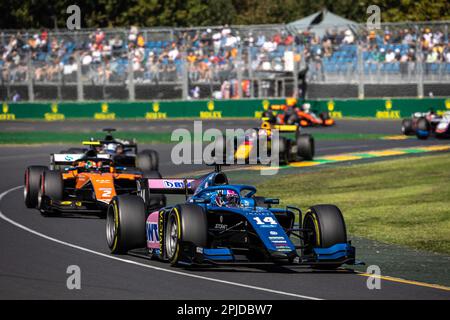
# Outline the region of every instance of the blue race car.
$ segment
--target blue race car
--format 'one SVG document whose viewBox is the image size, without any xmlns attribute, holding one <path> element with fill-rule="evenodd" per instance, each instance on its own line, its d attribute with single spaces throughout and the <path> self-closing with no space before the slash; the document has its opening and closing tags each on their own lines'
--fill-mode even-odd
<svg viewBox="0 0 450 320">
<path fill-rule="evenodd" d="M 142 188 L 137 195 L 117 195 L 111 202 L 107 211 L 106 232 L 107 243 L 113 255 L 126 253 L 163 260 L 177 266 L 219 265 L 234 264 L 269 264 L 309 265 L 317 268 L 334 269 L 344 264 L 355 264 L 355 248 L 347 241 L 346 226 L 341 212 L 335 205 L 317 205 L 309 208 L 304 217 L 300 209 L 288 206 L 284 208 L 272 208 L 272 205 L 279 203 L 278 199 L 265 198 L 256 196 L 256 190 L 254 186 L 229 184 L 227 176 L 217 167 L 216 171 L 197 179 L 145 179 L 149 188 Z M 155 194 L 186 194 L 186 203 L 164 207 L 156 211 L 147 209 L 146 199 Z"/>
</svg>

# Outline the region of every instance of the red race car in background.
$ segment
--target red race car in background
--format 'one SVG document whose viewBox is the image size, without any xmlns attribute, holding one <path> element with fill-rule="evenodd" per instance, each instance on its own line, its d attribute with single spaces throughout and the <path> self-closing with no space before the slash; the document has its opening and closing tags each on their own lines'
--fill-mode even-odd
<svg viewBox="0 0 450 320">
<path fill-rule="evenodd" d="M 268 110 L 264 111 L 262 116 L 263 120 L 267 121 L 272 124 L 284 124 L 288 125 L 295 124 L 305 127 L 312 126 L 331 126 L 335 124 L 334 118 L 333 120 L 327 111 L 319 113 L 319 115 L 311 110 L 311 106 L 308 102 L 301 106 L 297 106 L 297 98 L 288 98 L 285 105 L 275 105 L 269 106 Z"/>
</svg>

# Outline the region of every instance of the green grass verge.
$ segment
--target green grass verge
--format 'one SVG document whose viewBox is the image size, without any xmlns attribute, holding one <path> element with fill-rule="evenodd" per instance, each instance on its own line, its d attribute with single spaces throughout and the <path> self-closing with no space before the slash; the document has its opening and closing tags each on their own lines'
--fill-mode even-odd
<svg viewBox="0 0 450 320">
<path fill-rule="evenodd" d="M 293 204 L 305 211 L 310 205 L 325 203 L 336 204 L 343 212 L 349 234 L 375 240 L 436 252 L 450 254 L 450 154 L 384 161 L 373 163 L 331 168 L 318 171 L 278 177 L 258 185 L 258 193 L 280 198 L 284 204 Z"/>
<path fill-rule="evenodd" d="M 25 131 L 9 132 L 0 132 L 0 144 L 32 144 L 55 143 L 79 143 L 92 137 L 100 139 L 104 137 L 104 133 L 98 132 L 68 132 L 62 131 L 58 132 L 44 131 L 35 131 L 23 132 Z M 116 136 L 125 139 L 135 139 L 141 143 L 171 143 L 171 132 L 144 132 L 118 132 Z M 379 134 L 370 134 L 322 133 L 313 133 L 314 138 L 317 140 L 348 140 L 371 139 L 378 139 L 387 135 Z M 293 133 L 286 136 L 294 137 Z"/>
<path fill-rule="evenodd" d="M 82 141 L 87 140 L 91 137 L 98 139 L 104 139 L 105 133 L 101 132 L 64 132 L 35 131 L 31 132 L 0 132 L 0 144 L 31 144 L 64 143 L 80 144 Z M 125 139 L 137 139 L 138 142 L 145 143 L 166 143 L 170 141 L 171 133 L 161 132 L 162 133 L 126 132 L 121 132 L 116 136 Z"/>
</svg>

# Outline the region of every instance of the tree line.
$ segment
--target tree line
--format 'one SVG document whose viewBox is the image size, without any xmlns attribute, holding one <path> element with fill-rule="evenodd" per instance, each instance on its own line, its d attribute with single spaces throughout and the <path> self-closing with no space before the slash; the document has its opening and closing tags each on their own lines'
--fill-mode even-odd
<svg viewBox="0 0 450 320">
<path fill-rule="evenodd" d="M 55 28 L 65 28 L 67 19 L 69 15 L 66 11 L 68 6 L 75 4 L 81 8 L 81 24 L 82 28 L 111 27 L 126 27 L 133 25 L 144 27 L 183 27 L 229 25 L 267 24 L 289 23 L 325 8 L 336 14 L 358 22 L 365 22 L 368 17 L 366 10 L 369 5 L 378 5 L 381 10 L 381 22 L 450 20 L 450 2 L 446 0 L 298 0 L 99 0 L 95 1 L 89 0 L 1 0 L 0 5 L 0 11 L 2 15 L 0 22 L 0 29 Z"/>
</svg>

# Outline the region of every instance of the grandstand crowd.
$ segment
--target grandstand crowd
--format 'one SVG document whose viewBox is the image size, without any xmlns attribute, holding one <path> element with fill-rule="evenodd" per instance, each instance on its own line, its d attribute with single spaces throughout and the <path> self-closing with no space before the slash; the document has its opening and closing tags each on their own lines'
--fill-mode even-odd
<svg viewBox="0 0 450 320">
<path fill-rule="evenodd" d="M 416 61 L 425 62 L 425 73 L 443 72 L 450 75 L 450 46 L 448 35 L 442 25 L 437 27 L 385 27 L 381 30 L 367 30 L 355 32 L 348 28 L 330 27 L 319 34 L 312 30 L 306 29 L 293 34 L 282 28 L 269 30 L 247 29 L 229 27 L 182 30 L 175 29 L 157 40 L 151 39 L 146 31 L 133 26 L 128 30 L 94 30 L 83 36 L 69 36 L 44 30 L 37 32 L 5 32 L 1 33 L 0 54 L 1 82 L 19 82 L 27 80 L 28 68 L 32 67 L 33 80 L 38 82 L 77 81 L 78 62 L 74 52 L 78 52 L 82 79 L 93 84 L 128 81 L 128 73 L 132 69 L 135 81 L 145 83 L 174 82 L 183 77 L 183 62 L 186 62 L 188 79 L 193 83 L 225 82 L 236 78 L 238 61 L 242 63 L 245 78 L 253 72 L 271 72 L 280 73 L 294 71 L 294 63 L 303 62 L 310 67 L 309 79 L 325 81 L 327 75 L 354 72 L 358 63 L 358 43 L 361 50 L 364 72 L 368 73 L 380 71 L 404 75 L 414 72 Z"/>
</svg>

